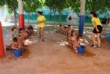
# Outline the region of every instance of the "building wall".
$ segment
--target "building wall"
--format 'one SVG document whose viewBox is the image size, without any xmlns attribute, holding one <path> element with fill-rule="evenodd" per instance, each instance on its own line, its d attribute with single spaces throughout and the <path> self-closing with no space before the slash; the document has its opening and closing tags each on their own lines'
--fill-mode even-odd
<svg viewBox="0 0 110 74">
<path fill-rule="evenodd" d="M 6 6 L 2 7 L 0 9 L 0 20 L 2 21 L 6 21 L 7 20 L 6 17 L 7 13 Z"/>
</svg>

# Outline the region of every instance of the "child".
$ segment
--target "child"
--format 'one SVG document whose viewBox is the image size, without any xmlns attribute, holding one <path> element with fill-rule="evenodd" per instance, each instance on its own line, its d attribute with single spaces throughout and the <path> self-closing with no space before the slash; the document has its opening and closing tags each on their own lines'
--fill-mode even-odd
<svg viewBox="0 0 110 74">
<path fill-rule="evenodd" d="M 30 34 L 27 26 L 25 29 L 25 33 L 26 31 L 28 35 Z"/>
<path fill-rule="evenodd" d="M 23 30 L 22 28 L 21 28 L 19 28 L 18 33 L 19 36 L 20 34 Z"/>
<path fill-rule="evenodd" d="M 58 31 L 55 32 L 57 33 L 61 33 L 62 31 L 62 25 L 59 25 Z"/>
<path fill-rule="evenodd" d="M 79 34 L 74 42 L 73 47 L 74 50 L 75 48 L 75 52 L 78 53 L 78 47 L 80 47 L 80 39 L 82 39 L 82 35 L 80 34 Z"/>
<path fill-rule="evenodd" d="M 19 45 L 20 43 L 22 47 L 26 47 L 30 45 L 31 44 L 27 38 L 26 40 L 21 32 L 19 36 L 17 36 L 18 41 Z"/>
<path fill-rule="evenodd" d="M 28 32 L 27 31 L 22 29 L 21 27 L 19 30 L 19 34 L 23 39 L 23 40 L 28 38 L 29 36 Z"/>
<path fill-rule="evenodd" d="M 29 31 L 23 30 L 22 31 L 22 36 L 24 36 L 24 39 L 27 39 L 30 35 Z"/>
<path fill-rule="evenodd" d="M 17 36 L 18 42 L 19 44 L 23 45 L 24 39 L 25 38 L 21 37 L 21 32 L 20 35 Z"/>
<path fill-rule="evenodd" d="M 29 31 L 31 36 L 34 35 L 34 30 L 31 24 L 28 28 Z"/>
<path fill-rule="evenodd" d="M 72 31 L 71 35 L 72 36 L 68 38 L 69 45 L 72 46 L 74 45 L 74 41 L 76 40 L 77 36 L 77 31 Z"/>
<path fill-rule="evenodd" d="M 62 34 L 66 35 L 67 33 L 67 29 L 66 28 L 68 27 L 64 26 L 63 26 L 62 30 Z"/>
<path fill-rule="evenodd" d="M 11 33 L 12 38 L 16 37 L 17 35 L 17 29 L 18 28 L 14 27 L 12 29 L 12 35 Z"/>
<path fill-rule="evenodd" d="M 59 25 L 58 31 L 61 32 L 62 30 L 62 25 Z"/>
<path fill-rule="evenodd" d="M 9 43 L 10 44 L 6 45 L 6 49 L 11 49 L 12 41 L 13 43 L 12 39 L 17 36 L 17 29 L 18 28 L 14 27 L 11 29 L 12 33 L 11 31 L 11 36 L 9 38 Z"/>
<path fill-rule="evenodd" d="M 20 43 L 19 45 L 18 40 L 15 36 L 13 39 L 13 43 L 11 47 L 11 48 L 15 50 L 19 50 L 22 49 Z"/>
<path fill-rule="evenodd" d="M 19 40 L 21 41 L 21 45 L 25 47 L 26 45 L 26 47 L 30 45 L 32 42 L 30 41 L 25 37 L 27 37 L 26 34 L 27 34 L 24 30 L 20 32 Z"/>
<path fill-rule="evenodd" d="M 70 37 L 71 36 L 71 32 L 74 31 L 71 27 L 72 26 L 68 25 L 67 36 L 68 37 Z"/>
<path fill-rule="evenodd" d="M 71 27 L 71 25 L 68 25 L 69 30 Z"/>
</svg>

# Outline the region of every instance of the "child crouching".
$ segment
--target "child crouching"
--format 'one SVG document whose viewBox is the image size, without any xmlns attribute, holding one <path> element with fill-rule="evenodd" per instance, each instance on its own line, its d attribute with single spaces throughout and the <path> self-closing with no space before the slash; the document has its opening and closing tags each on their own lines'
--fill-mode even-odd
<svg viewBox="0 0 110 74">
<path fill-rule="evenodd" d="M 80 34 L 79 34 L 74 42 L 73 46 L 73 50 L 74 49 L 77 54 L 78 52 L 78 47 L 80 47 L 80 39 L 82 39 L 82 35 Z"/>
<path fill-rule="evenodd" d="M 61 33 L 62 31 L 62 25 L 59 25 L 59 27 L 57 31 L 55 32 L 57 33 Z"/>
<path fill-rule="evenodd" d="M 22 49 L 21 44 L 19 43 L 17 38 L 15 36 L 13 39 L 13 43 L 11 47 L 13 50 L 18 50 Z"/>
<path fill-rule="evenodd" d="M 71 33 L 71 37 L 67 37 L 69 38 L 67 39 L 70 47 L 73 47 L 74 43 L 75 39 L 76 41 L 77 35 L 77 31 L 72 31 Z"/>
</svg>

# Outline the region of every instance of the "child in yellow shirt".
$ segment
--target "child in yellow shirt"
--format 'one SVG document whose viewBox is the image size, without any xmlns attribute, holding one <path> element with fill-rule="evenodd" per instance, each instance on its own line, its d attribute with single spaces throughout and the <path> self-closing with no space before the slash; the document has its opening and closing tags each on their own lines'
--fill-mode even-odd
<svg viewBox="0 0 110 74">
<path fill-rule="evenodd" d="M 94 27 L 93 31 L 92 36 L 93 45 L 90 47 L 93 47 L 100 48 L 101 44 L 101 39 L 100 38 L 103 28 L 103 27 L 100 20 L 95 12 L 91 12 L 90 15 L 92 18 L 92 22 Z M 97 35 L 97 43 L 96 45 L 95 35 Z"/>
<path fill-rule="evenodd" d="M 43 12 L 40 12 L 39 10 L 38 14 L 37 23 L 38 21 L 38 26 L 39 36 L 40 34 L 39 38 L 42 38 L 42 41 L 44 41 L 44 30 L 45 24 L 44 24 L 46 20 L 47 19 L 43 16 Z"/>
</svg>

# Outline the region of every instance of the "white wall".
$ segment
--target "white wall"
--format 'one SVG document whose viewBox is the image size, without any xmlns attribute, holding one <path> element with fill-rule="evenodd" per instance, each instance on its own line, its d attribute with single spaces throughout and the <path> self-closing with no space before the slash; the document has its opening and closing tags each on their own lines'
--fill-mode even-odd
<svg viewBox="0 0 110 74">
<path fill-rule="evenodd" d="M 6 17 L 7 13 L 6 6 L 2 7 L 0 9 L 0 20 L 5 22 L 6 21 Z"/>
</svg>

